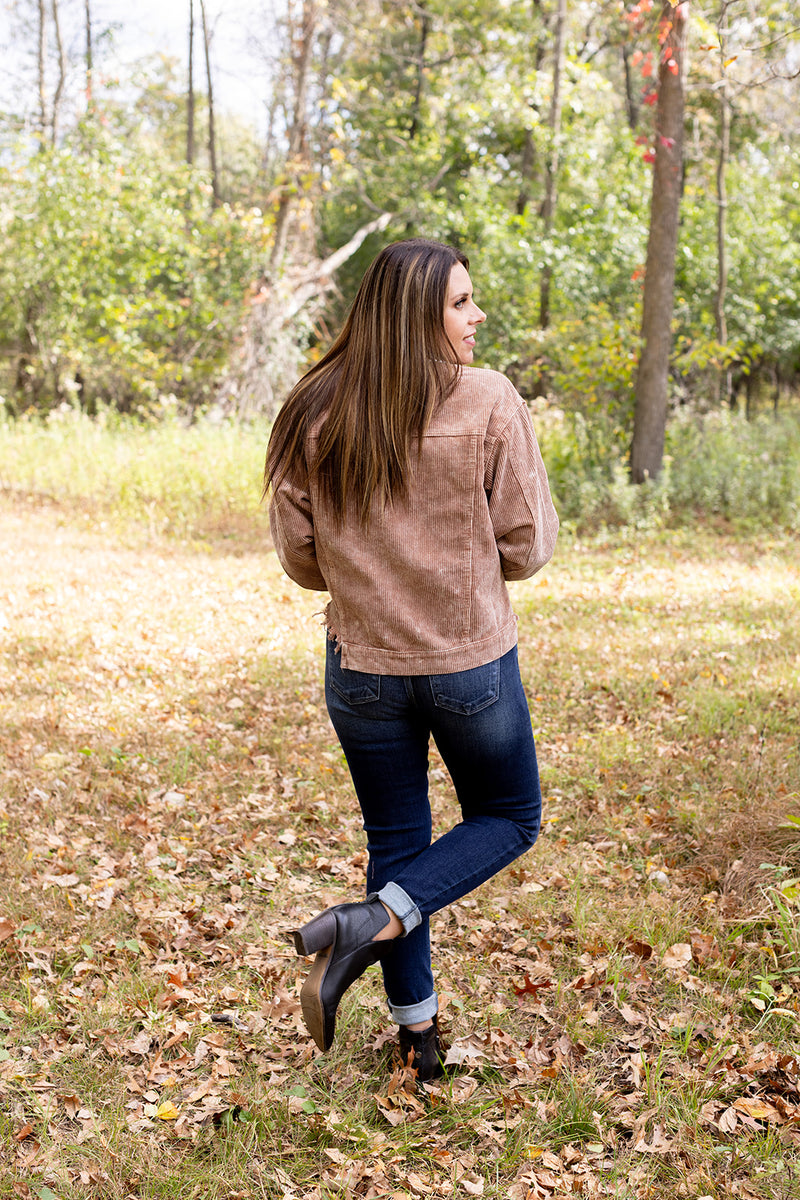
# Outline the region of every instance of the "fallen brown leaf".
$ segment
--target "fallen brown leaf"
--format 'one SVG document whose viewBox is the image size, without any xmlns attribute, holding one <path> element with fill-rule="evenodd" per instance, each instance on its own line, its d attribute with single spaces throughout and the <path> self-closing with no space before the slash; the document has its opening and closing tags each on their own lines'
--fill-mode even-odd
<svg viewBox="0 0 800 1200">
<path fill-rule="evenodd" d="M 662 957 L 662 965 L 665 969 L 672 970 L 684 969 L 692 960 L 692 946 L 687 943 L 676 943 L 669 948 Z"/>
<path fill-rule="evenodd" d="M 734 1101 L 733 1106 L 738 1112 L 744 1113 L 758 1120 L 778 1123 L 782 1122 L 781 1114 L 773 1104 L 757 1097 L 739 1097 Z"/>
</svg>

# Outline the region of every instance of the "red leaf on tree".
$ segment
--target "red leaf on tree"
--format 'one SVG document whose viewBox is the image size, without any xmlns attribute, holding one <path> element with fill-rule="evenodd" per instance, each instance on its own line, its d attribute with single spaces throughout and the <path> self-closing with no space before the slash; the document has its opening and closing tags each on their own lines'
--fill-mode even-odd
<svg viewBox="0 0 800 1200">
<path fill-rule="evenodd" d="M 675 143 L 674 139 L 669 137 L 664 137 L 663 135 L 659 135 L 659 140 L 661 145 L 666 148 L 670 148 L 674 147 Z"/>
<path fill-rule="evenodd" d="M 668 69 L 670 70 L 672 74 L 677 75 L 679 70 L 678 64 L 673 57 L 667 64 Z"/>
<path fill-rule="evenodd" d="M 654 150 L 647 150 L 643 156 L 643 161 L 647 163 L 654 163 L 656 158 Z"/>
<path fill-rule="evenodd" d="M 635 145 L 646 145 L 650 139 L 646 135 L 639 135 L 635 140 Z"/>
</svg>

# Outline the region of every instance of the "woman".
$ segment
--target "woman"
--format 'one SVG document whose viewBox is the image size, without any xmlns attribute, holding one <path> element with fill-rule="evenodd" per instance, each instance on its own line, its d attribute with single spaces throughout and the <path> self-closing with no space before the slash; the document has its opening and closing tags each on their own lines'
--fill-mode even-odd
<svg viewBox="0 0 800 1200">
<path fill-rule="evenodd" d="M 460 251 L 432 241 L 415 239 L 387 245 L 367 271 L 341 334 L 321 361 L 296 385 L 275 421 L 267 453 L 264 488 L 271 487 L 270 522 L 275 549 L 287 574 L 303 587 L 328 591 L 326 686 L 327 710 L 348 761 L 368 837 L 367 900 L 326 909 L 293 935 L 298 954 L 317 956 L 300 994 L 305 1022 L 318 1047 L 326 1051 L 333 1041 L 338 1004 L 347 987 L 372 963 L 380 960 L 391 1015 L 400 1027 L 400 1053 L 424 1081 L 442 1073 L 428 918 L 496 873 L 533 844 L 539 832 L 541 801 L 533 734 L 516 658 L 516 623 L 504 581 L 530 577 L 551 558 L 559 525 L 526 404 L 503 375 L 471 366 L 478 329 L 487 318 L 473 299 L 467 259 Z M 451 774 L 463 820 L 432 844 L 427 769 L 431 734 Z"/>
</svg>

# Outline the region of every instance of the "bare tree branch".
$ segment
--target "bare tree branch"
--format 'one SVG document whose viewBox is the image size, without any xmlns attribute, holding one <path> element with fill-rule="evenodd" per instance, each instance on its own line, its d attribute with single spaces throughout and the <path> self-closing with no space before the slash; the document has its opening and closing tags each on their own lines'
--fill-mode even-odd
<svg viewBox="0 0 800 1200">
<path fill-rule="evenodd" d="M 800 26 L 783 33 L 771 41 L 755 46 L 749 46 L 744 48 L 743 53 L 759 53 L 781 43 L 781 42 L 800 34 Z"/>
</svg>

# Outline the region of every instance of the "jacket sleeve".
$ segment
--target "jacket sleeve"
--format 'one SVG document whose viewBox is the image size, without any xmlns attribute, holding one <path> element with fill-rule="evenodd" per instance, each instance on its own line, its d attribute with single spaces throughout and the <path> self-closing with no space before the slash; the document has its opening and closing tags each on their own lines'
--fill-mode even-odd
<svg viewBox="0 0 800 1200">
<path fill-rule="evenodd" d="M 484 484 L 504 578 L 511 581 L 530 578 L 552 558 L 559 526 L 559 521 L 551 498 L 547 476 L 529 412 L 522 398 L 517 396 L 518 403 L 512 415 L 495 437 L 487 437 Z"/>
<path fill-rule="evenodd" d="M 303 588 L 325 591 L 328 587 L 318 565 L 315 544 L 313 515 L 309 491 L 296 482 L 285 478 L 271 498 L 269 506 L 270 529 L 275 550 L 286 574 Z"/>
</svg>

